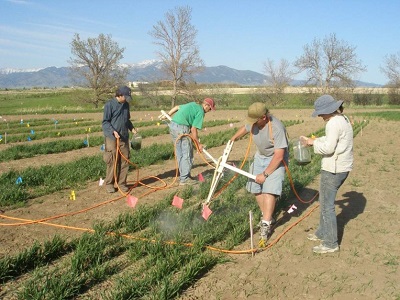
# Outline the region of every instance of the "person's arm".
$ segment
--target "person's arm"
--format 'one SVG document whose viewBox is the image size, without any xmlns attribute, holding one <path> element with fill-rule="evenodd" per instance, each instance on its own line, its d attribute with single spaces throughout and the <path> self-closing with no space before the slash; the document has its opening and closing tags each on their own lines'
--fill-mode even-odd
<svg viewBox="0 0 400 300">
<path fill-rule="evenodd" d="M 104 109 L 102 125 L 103 133 L 104 131 L 105 136 L 112 137 L 112 136 L 117 137 L 115 134 L 116 132 L 112 126 L 111 123 L 112 114 L 110 104 L 109 102 L 105 104 Z"/>
<path fill-rule="evenodd" d="M 203 147 L 204 146 L 200 144 L 198 136 L 198 129 L 195 127 L 191 127 L 191 130 L 190 134 L 192 138 L 195 142 L 196 144 L 197 142 L 199 152 L 202 153 Z"/>
<path fill-rule="evenodd" d="M 244 126 L 238 130 L 232 137 L 230 140 L 233 142 L 237 139 L 241 138 L 242 137 L 248 133 L 248 131 L 247 131 L 245 126 Z"/>
<path fill-rule="evenodd" d="M 168 116 L 169 114 L 171 116 L 179 110 L 179 105 L 178 105 L 174 107 L 168 112 Z"/>
<path fill-rule="evenodd" d="M 329 121 L 326 125 L 326 127 L 325 131 L 326 135 L 323 137 L 318 138 L 313 141 L 314 153 L 324 155 L 331 155 L 335 152 L 340 136 L 340 131 L 339 126 L 335 121 L 334 119 Z"/>
<path fill-rule="evenodd" d="M 274 150 L 274 155 L 273 153 L 272 159 L 270 163 L 263 173 L 257 175 L 255 181 L 260 184 L 264 183 L 264 182 L 268 176 L 272 174 L 279 166 L 284 158 L 284 156 L 286 148 L 278 148 Z"/>
<path fill-rule="evenodd" d="M 138 133 L 137 132 L 137 130 L 130 119 L 131 117 L 130 108 L 128 103 L 128 116 L 129 114 L 128 127 L 129 131 L 130 131 L 134 134 Z"/>
</svg>

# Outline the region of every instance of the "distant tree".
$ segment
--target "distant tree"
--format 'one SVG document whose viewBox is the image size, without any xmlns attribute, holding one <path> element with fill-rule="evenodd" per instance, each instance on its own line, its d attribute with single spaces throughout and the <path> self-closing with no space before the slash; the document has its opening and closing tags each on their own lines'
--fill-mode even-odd
<svg viewBox="0 0 400 300">
<path fill-rule="evenodd" d="M 158 21 L 157 23 L 149 33 L 154 39 L 154 44 L 160 46 L 160 49 L 157 53 L 161 60 L 163 70 L 171 79 L 173 89 L 172 94 L 171 107 L 175 106 L 176 100 L 178 94 L 187 93 L 185 85 L 185 81 L 190 79 L 190 76 L 203 70 L 204 64 L 199 54 L 199 49 L 196 42 L 197 31 L 191 23 L 191 8 L 187 6 L 182 7 L 178 7 L 173 10 L 166 13 L 164 21 Z"/>
<path fill-rule="evenodd" d="M 396 54 L 385 55 L 385 64 L 381 69 L 381 70 L 386 76 L 389 80 L 389 85 L 400 87 L 400 51 Z"/>
<path fill-rule="evenodd" d="M 385 65 L 380 69 L 386 76 L 389 80 L 388 84 L 389 92 L 388 91 L 389 104 L 398 105 L 400 104 L 400 50 L 398 53 L 385 56 Z"/>
<path fill-rule="evenodd" d="M 86 40 L 81 40 L 79 34 L 75 34 L 71 44 L 71 50 L 72 56 L 69 61 L 72 71 L 71 75 L 77 84 L 93 89 L 94 97 L 85 101 L 95 104 L 96 109 L 102 101 L 104 103 L 111 92 L 112 94 L 117 86 L 126 82 L 127 69 L 119 66 L 118 63 L 123 57 L 124 48 L 120 48 L 117 43 L 112 40 L 110 35 L 99 34 L 98 38 L 89 38 Z"/>
<path fill-rule="evenodd" d="M 348 45 L 347 42 L 338 40 L 334 33 L 326 37 L 322 40 L 316 39 L 310 45 L 308 44 L 303 47 L 304 51 L 303 55 L 298 58 L 294 63 L 298 73 L 305 71 L 307 72 L 307 82 L 318 86 L 324 94 L 333 88 L 340 87 L 353 87 L 354 85 L 353 79 L 358 73 L 366 71 L 365 65 L 364 67 L 361 61 L 357 59 L 356 52 L 355 53 L 356 47 Z"/>
<path fill-rule="evenodd" d="M 277 105 L 280 103 L 284 102 L 284 91 L 285 87 L 289 86 L 292 79 L 294 73 L 291 69 L 291 64 L 285 59 L 281 59 L 278 65 L 276 67 L 274 60 L 268 59 L 264 64 L 264 72 L 267 77 L 266 82 L 267 80 L 267 88 L 268 94 L 271 99 L 272 105 Z"/>
</svg>

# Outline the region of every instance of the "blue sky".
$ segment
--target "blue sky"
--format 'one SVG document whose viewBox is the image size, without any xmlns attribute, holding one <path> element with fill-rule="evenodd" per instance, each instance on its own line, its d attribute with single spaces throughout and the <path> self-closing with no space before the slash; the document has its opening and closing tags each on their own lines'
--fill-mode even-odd
<svg viewBox="0 0 400 300">
<path fill-rule="evenodd" d="M 323 0 L 240 0 L 88 0 L 0 0 L 0 68 L 20 68 L 24 69 L 68 66 L 68 61 L 71 56 L 70 43 L 75 33 L 79 33 L 81 38 L 96 37 L 101 33 L 111 34 L 113 40 L 125 49 L 123 63 L 136 63 L 157 58 L 155 53 L 157 49 L 149 32 L 158 21 L 164 20 L 164 14 L 178 6 L 189 5 L 192 9 L 192 23 L 198 31 L 197 42 L 200 49 L 200 55 L 207 66 L 225 65 L 240 70 L 252 70 L 263 74 L 264 62 L 271 59 L 278 63 L 282 57 L 290 62 L 302 55 L 304 46 L 313 42 L 314 38 L 322 39 L 332 33 L 336 34 L 337 38 L 355 47 L 357 56 L 367 68 L 367 72 L 360 74 L 358 80 L 382 84 L 388 81 L 379 68 L 384 65 L 384 55 L 399 53 L 400 49 L 400 0 L 339 0 L 335 1 Z"/>
</svg>

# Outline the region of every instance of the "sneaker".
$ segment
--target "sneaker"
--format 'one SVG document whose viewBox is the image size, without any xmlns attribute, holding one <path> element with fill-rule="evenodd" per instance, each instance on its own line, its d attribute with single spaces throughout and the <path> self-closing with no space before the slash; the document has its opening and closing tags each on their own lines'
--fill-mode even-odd
<svg viewBox="0 0 400 300">
<path fill-rule="evenodd" d="M 117 190 L 113 187 L 115 186 L 106 186 L 106 191 L 109 193 L 115 193 L 116 191 Z"/>
<path fill-rule="evenodd" d="M 257 225 L 258 228 L 262 228 L 261 227 L 263 223 L 262 220 L 263 222 L 262 216 L 258 224 Z M 271 220 L 271 225 L 273 225 L 277 222 L 276 221 L 273 217 Z"/>
<path fill-rule="evenodd" d="M 317 237 L 314 233 L 311 233 L 307 235 L 307 239 L 311 241 L 322 241 L 321 239 Z"/>
<path fill-rule="evenodd" d="M 321 244 L 318 246 L 313 247 L 313 252 L 316 253 L 322 254 L 327 253 L 331 253 L 339 251 L 339 247 L 338 246 L 334 248 L 330 248 L 325 246 Z"/>
<path fill-rule="evenodd" d="M 181 186 L 188 185 L 194 185 L 198 184 L 198 181 L 197 181 L 193 179 L 189 178 L 184 181 L 180 181 L 179 185 Z"/>
<path fill-rule="evenodd" d="M 271 235 L 273 230 L 273 226 L 275 222 L 273 221 L 276 221 L 272 219 L 272 222 L 269 224 L 268 224 L 261 222 L 260 227 L 260 239 L 268 240 Z"/>
</svg>

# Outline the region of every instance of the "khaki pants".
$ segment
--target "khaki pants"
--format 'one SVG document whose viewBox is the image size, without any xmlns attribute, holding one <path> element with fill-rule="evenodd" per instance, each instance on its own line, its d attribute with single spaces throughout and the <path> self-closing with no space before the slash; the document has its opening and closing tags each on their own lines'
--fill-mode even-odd
<svg viewBox="0 0 400 300">
<path fill-rule="evenodd" d="M 116 166 L 117 170 L 116 171 L 116 175 L 118 186 L 126 186 L 127 177 L 129 168 L 129 163 L 125 159 L 118 155 L 118 160 L 116 164 L 115 163 L 117 148 L 117 141 L 106 137 L 105 140 L 105 150 L 103 155 L 103 159 L 107 166 L 106 173 L 105 182 L 106 186 L 114 187 L 115 180 L 114 177 L 114 167 Z M 129 158 L 130 149 L 129 146 L 129 141 L 120 140 L 119 146 L 122 154 L 127 158 Z"/>
</svg>

